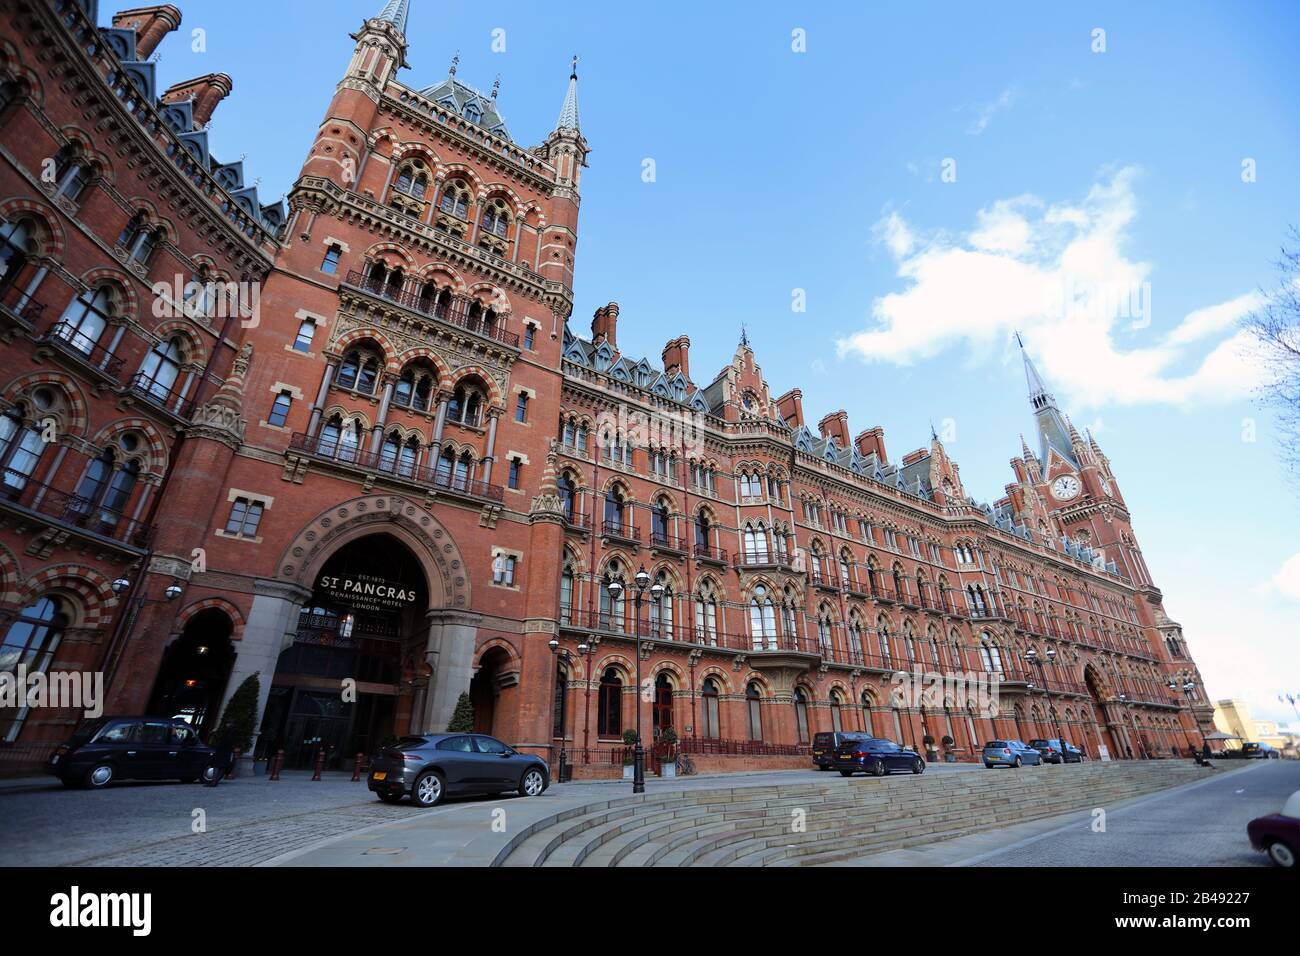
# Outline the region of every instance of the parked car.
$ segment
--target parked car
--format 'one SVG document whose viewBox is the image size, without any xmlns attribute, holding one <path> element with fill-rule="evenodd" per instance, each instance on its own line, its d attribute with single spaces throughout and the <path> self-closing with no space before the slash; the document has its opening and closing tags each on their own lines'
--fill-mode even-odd
<svg viewBox="0 0 1300 956">
<path fill-rule="evenodd" d="M 1242 744 L 1239 756 L 1246 759 L 1263 759 L 1276 758 L 1280 757 L 1279 752 L 1269 744 L 1253 742 L 1246 742 Z"/>
<path fill-rule="evenodd" d="M 174 779 L 189 783 L 201 778 L 210 779 L 214 773 L 215 750 L 204 743 L 185 720 L 162 717 L 105 717 L 87 722 L 77 729 L 69 740 L 55 749 L 45 766 L 46 771 L 59 778 L 65 786 L 85 786 L 100 789 L 119 779 L 150 780 Z"/>
<path fill-rule="evenodd" d="M 864 733 L 844 732 L 819 732 L 814 735 L 811 748 L 813 761 L 819 770 L 829 770 L 833 768 L 836 750 L 844 743 L 850 740 L 866 739 L 870 736 Z"/>
<path fill-rule="evenodd" d="M 1275 865 L 1285 868 L 1295 868 L 1297 859 L 1300 855 L 1300 791 L 1296 791 L 1287 799 L 1280 813 L 1263 816 L 1250 821 L 1247 826 L 1247 833 L 1253 848 L 1265 852 Z"/>
<path fill-rule="evenodd" d="M 1066 763 L 1081 763 L 1083 759 L 1082 751 L 1067 741 L 1062 746 L 1062 741 L 1058 737 L 1049 739 L 1034 739 L 1029 742 L 1029 746 L 1039 751 L 1043 758 L 1044 762 L 1057 764 Z"/>
<path fill-rule="evenodd" d="M 843 742 L 836 750 L 834 765 L 841 775 L 847 777 L 859 771 L 879 776 L 898 771 L 906 771 L 916 774 L 924 773 L 925 762 L 916 751 L 883 738 L 864 737 Z"/>
<path fill-rule="evenodd" d="M 538 796 L 549 787 L 549 766 L 540 757 L 519 752 L 493 737 L 480 734 L 443 733 L 402 737 L 377 755 L 368 770 L 368 787 L 386 802 L 396 803 L 408 795 L 420 807 L 433 807 L 447 796 L 517 792 L 522 796 Z"/>
<path fill-rule="evenodd" d="M 1009 739 L 987 741 L 981 754 L 985 768 L 1004 766 L 1018 768 L 1023 765 L 1040 766 L 1044 761 L 1042 752 L 1019 740 Z"/>
</svg>

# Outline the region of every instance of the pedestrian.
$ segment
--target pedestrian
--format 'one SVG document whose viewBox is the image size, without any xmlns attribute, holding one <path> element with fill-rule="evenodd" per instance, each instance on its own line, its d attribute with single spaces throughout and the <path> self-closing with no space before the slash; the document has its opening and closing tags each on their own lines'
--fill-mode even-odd
<svg viewBox="0 0 1300 956">
<path fill-rule="evenodd" d="M 223 777 L 228 774 L 233 763 L 233 752 L 238 736 L 238 731 L 232 724 L 228 724 L 219 729 L 217 740 L 213 745 L 215 752 L 212 760 L 204 775 L 204 784 L 213 787 L 217 786 Z"/>
</svg>

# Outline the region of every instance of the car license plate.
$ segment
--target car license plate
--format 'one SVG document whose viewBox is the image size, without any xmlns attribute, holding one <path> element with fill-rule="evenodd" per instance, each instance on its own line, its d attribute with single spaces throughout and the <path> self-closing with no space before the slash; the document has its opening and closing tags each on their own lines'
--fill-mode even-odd
<svg viewBox="0 0 1300 956">
<path fill-rule="evenodd" d="M 372 775 L 372 779 L 376 781 L 385 781 L 387 774 L 386 772 L 376 772 Z"/>
<path fill-rule="evenodd" d="M 824 751 L 814 751 L 813 754 L 815 757 L 819 757 L 823 756 Z"/>
</svg>

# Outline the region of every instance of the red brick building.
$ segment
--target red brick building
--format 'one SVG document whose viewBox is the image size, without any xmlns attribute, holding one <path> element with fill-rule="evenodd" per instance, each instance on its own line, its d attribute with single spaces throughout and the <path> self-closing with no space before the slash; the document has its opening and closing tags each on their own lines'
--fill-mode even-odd
<svg viewBox="0 0 1300 956">
<path fill-rule="evenodd" d="M 1094 756 L 1166 756 L 1197 743 L 1210 715 L 1195 667 L 1142 559 L 1121 490 L 1100 447 L 1074 430 L 1025 356 L 1039 451 L 1023 446 L 1002 500 L 976 504 L 940 441 L 891 459 L 880 427 L 853 435 L 843 411 L 806 421 L 798 389 L 772 395 L 747 340 L 716 376 L 692 373 L 687 335 L 668 341 L 659 364 L 619 352 L 617 303 L 597 309 L 587 338 L 570 329 L 581 176 L 588 155 L 572 73 L 555 128 L 540 146 L 517 145 L 489 95 L 449 75 L 422 88 L 405 82 L 407 0 L 390 0 L 352 36 L 356 46 L 286 204 L 262 204 L 241 169 L 210 155 L 205 128 L 233 81 L 219 73 L 156 91 L 149 55 L 183 15 L 170 4 L 124 12 L 100 29 L 94 0 L 15 0 L 5 5 L 0 87 L 1 334 L 0 571 L 4 668 L 103 671 L 111 711 L 182 713 L 207 726 L 247 675 L 261 678 L 260 753 L 284 747 L 291 763 L 370 750 L 387 734 L 445 728 L 460 694 L 469 691 L 479 727 L 524 747 L 607 768 L 640 707 L 646 740 L 670 729 L 719 766 L 793 762 L 816 730 L 863 729 L 966 758 L 983 738 L 1067 735 Z M 899 673 L 997 675 L 995 708 L 895 695 Z M 12 759 L 35 756 L 77 722 L 75 710 L 7 710 L 0 733 Z M 651 582 L 634 610 L 639 568 Z"/>
</svg>

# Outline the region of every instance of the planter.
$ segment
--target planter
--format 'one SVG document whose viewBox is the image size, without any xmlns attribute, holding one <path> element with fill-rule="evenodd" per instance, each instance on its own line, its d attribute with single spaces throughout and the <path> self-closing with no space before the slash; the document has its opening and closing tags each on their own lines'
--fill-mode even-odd
<svg viewBox="0 0 1300 956">
<path fill-rule="evenodd" d="M 938 751 L 934 748 L 927 749 L 926 756 L 927 762 L 932 763 L 937 762 L 938 758 Z"/>
<path fill-rule="evenodd" d="M 949 751 L 944 753 L 944 762 L 954 763 L 957 759 L 955 753 Z"/>
<path fill-rule="evenodd" d="M 623 779 L 628 780 L 632 780 L 634 777 L 634 766 L 630 764 L 625 764 L 623 767 Z"/>
<path fill-rule="evenodd" d="M 676 770 L 675 761 L 667 761 L 660 764 L 659 772 L 659 776 L 665 778 L 672 778 L 676 777 Z"/>
</svg>

